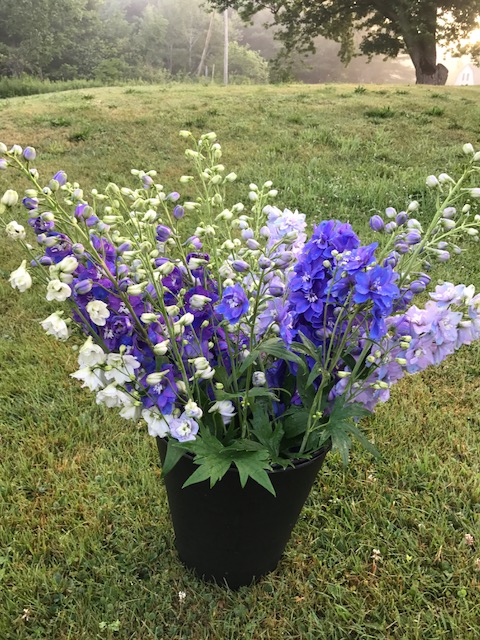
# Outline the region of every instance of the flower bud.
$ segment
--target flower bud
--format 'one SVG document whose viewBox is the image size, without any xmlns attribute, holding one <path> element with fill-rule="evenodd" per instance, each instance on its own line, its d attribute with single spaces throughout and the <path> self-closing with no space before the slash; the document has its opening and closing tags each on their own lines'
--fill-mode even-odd
<svg viewBox="0 0 480 640">
<path fill-rule="evenodd" d="M 25 148 L 23 152 L 23 156 L 27 161 L 31 161 L 35 160 L 36 156 L 36 152 L 34 148 L 30 146 L 29 146 Z"/>
<path fill-rule="evenodd" d="M 147 374 L 146 380 L 147 384 L 151 386 L 154 386 L 161 383 L 163 379 L 168 373 L 168 371 L 162 371 L 158 372 L 155 372 L 148 375 Z"/>
<path fill-rule="evenodd" d="M 431 175 L 427 177 L 426 182 L 426 186 L 430 188 L 435 188 L 439 186 L 439 182 L 436 176 L 432 175 Z"/>
<path fill-rule="evenodd" d="M 396 209 L 392 207 L 388 207 L 385 211 L 386 217 L 390 219 L 395 218 L 396 214 L 397 214 Z"/>
<path fill-rule="evenodd" d="M 408 218 L 408 216 L 406 212 L 401 212 L 396 216 L 395 221 L 398 226 L 402 226 L 403 225 L 407 222 Z"/>
<path fill-rule="evenodd" d="M 472 155 L 475 153 L 473 145 L 471 143 L 467 143 L 463 145 L 463 153 L 466 155 Z"/>
<path fill-rule="evenodd" d="M 225 176 L 225 181 L 228 182 L 234 182 L 237 178 L 237 173 L 236 175 L 233 171 Z"/>
<path fill-rule="evenodd" d="M 479 151 L 475 153 L 473 157 L 473 161 L 477 162 L 480 161 L 480 151 Z"/>
<path fill-rule="evenodd" d="M 380 232 L 384 230 L 385 226 L 385 224 L 382 218 L 378 215 L 375 215 L 370 218 L 369 224 L 372 229 L 376 232 Z"/>
<path fill-rule="evenodd" d="M 407 212 L 411 212 L 415 211 L 419 209 L 419 205 L 418 201 L 412 201 L 407 208 Z"/>
<path fill-rule="evenodd" d="M 168 351 L 169 344 L 169 340 L 164 340 L 154 345 L 153 350 L 155 354 L 156 355 L 161 356 L 165 355 Z"/>
<path fill-rule="evenodd" d="M 442 184 L 445 184 L 449 182 L 452 183 L 456 182 L 449 176 L 449 175 L 445 173 L 441 173 L 438 177 L 438 181 Z"/>
<path fill-rule="evenodd" d="M 0 155 L 7 153 L 8 150 L 6 145 L 2 142 L 0 142 Z"/>
<path fill-rule="evenodd" d="M 17 205 L 19 197 L 17 192 L 11 189 L 8 189 L 3 195 L 0 201 L 3 204 L 7 207 L 13 207 Z"/>
<path fill-rule="evenodd" d="M 157 314 L 153 313 L 145 312 L 140 315 L 140 320 L 145 324 L 150 324 L 155 322 L 159 319 L 158 318 Z"/>
<path fill-rule="evenodd" d="M 440 222 L 445 230 L 451 230 L 455 228 L 457 223 L 453 220 L 445 218 L 441 218 Z"/>
<path fill-rule="evenodd" d="M 470 188 L 470 193 L 471 197 L 476 198 L 480 198 L 480 188 L 472 188 L 471 190 Z"/>
<path fill-rule="evenodd" d="M 74 290 L 76 294 L 80 295 L 84 295 L 88 294 L 91 290 L 93 285 L 92 286 L 92 281 L 91 281 L 87 279 L 77 282 L 74 286 Z"/>
<path fill-rule="evenodd" d="M 240 273 L 242 273 L 246 272 L 250 270 L 250 267 L 248 263 L 242 260 L 234 260 L 232 263 L 232 268 L 236 271 Z"/>
<path fill-rule="evenodd" d="M 253 373 L 252 378 L 252 382 L 253 386 L 258 387 L 264 386 L 266 383 L 266 377 L 264 373 L 259 371 Z"/>
<path fill-rule="evenodd" d="M 10 150 L 10 154 L 18 157 L 22 155 L 22 147 L 19 145 L 13 145 L 11 149 Z"/>
<path fill-rule="evenodd" d="M 127 287 L 127 291 L 128 295 L 134 296 L 138 296 L 142 294 L 144 287 L 145 289 L 145 284 L 143 283 L 141 284 L 134 284 Z"/>
</svg>

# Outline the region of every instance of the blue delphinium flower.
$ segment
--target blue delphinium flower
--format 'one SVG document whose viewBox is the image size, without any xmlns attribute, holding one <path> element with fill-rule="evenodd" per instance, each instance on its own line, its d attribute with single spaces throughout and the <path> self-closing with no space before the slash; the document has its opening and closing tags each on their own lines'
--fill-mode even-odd
<svg viewBox="0 0 480 640">
<path fill-rule="evenodd" d="M 238 284 L 228 287 L 224 290 L 221 302 L 216 307 L 217 312 L 223 315 L 225 319 L 227 319 L 230 324 L 236 324 L 240 319 L 248 310 L 249 304 L 247 296 L 243 288 Z"/>
</svg>

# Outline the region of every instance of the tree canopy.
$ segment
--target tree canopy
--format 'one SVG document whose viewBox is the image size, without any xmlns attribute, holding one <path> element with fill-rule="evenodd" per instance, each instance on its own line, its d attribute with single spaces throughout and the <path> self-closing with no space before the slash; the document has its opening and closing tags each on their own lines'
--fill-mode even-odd
<svg viewBox="0 0 480 640">
<path fill-rule="evenodd" d="M 470 33 L 479 26 L 480 0 L 452 0 L 444 2 L 436 0 L 397 0 L 393 2 L 381 0 L 292 0 L 212 0 L 212 4 L 220 10 L 233 6 L 246 21 L 262 9 L 268 9 L 272 12 L 273 22 L 279 29 L 276 36 L 284 43 L 287 52 L 294 51 L 307 52 L 312 50 L 315 37 L 321 35 L 341 43 L 340 54 L 342 60 L 347 63 L 356 53 L 354 42 L 354 33 L 360 31 L 362 35 L 358 52 L 371 56 L 378 54 L 393 58 L 404 52 L 409 55 L 415 68 L 417 83 L 428 84 L 445 84 L 448 73 L 447 68 L 437 64 L 437 44 L 466 49 L 462 40 L 468 39 Z"/>
</svg>

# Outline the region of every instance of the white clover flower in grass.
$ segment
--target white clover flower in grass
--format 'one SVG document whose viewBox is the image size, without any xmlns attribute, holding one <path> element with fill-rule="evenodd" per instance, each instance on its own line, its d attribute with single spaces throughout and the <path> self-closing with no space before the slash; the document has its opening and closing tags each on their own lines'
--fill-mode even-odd
<svg viewBox="0 0 480 640">
<path fill-rule="evenodd" d="M 68 327 L 66 323 L 61 316 L 61 312 L 55 312 L 48 317 L 40 323 L 43 329 L 46 331 L 47 335 L 51 335 L 60 341 L 64 341 L 68 339 L 69 335 Z"/>
<path fill-rule="evenodd" d="M 73 378 L 83 382 L 82 388 L 87 388 L 91 391 L 97 391 L 104 388 L 107 384 L 106 378 L 102 369 L 98 368 L 93 369 L 87 366 L 86 366 L 69 375 Z"/>
<path fill-rule="evenodd" d="M 15 221 L 10 221 L 6 226 L 5 230 L 8 237 L 13 240 L 24 240 L 26 236 L 25 228 L 21 225 Z"/>
<path fill-rule="evenodd" d="M 89 315 L 92 322 L 98 326 L 105 326 L 106 320 L 110 315 L 107 305 L 102 301 L 98 300 L 94 300 L 89 302 L 86 306 L 86 310 Z"/>
<path fill-rule="evenodd" d="M 115 353 L 111 353 L 107 355 L 106 364 L 112 368 L 105 371 L 105 376 L 108 381 L 113 381 L 118 384 L 124 384 L 131 381 L 135 374 L 135 370 L 140 367 L 140 363 L 134 356 L 128 355 L 123 355 Z"/>
<path fill-rule="evenodd" d="M 93 342 L 92 336 L 89 336 L 85 342 L 79 350 L 78 357 L 78 363 L 81 368 L 88 367 L 94 367 L 105 363 L 107 356 L 101 347 Z"/>
<path fill-rule="evenodd" d="M 49 282 L 47 288 L 46 299 L 49 301 L 53 301 L 62 302 L 71 296 L 72 292 L 71 288 L 66 284 L 62 282 L 58 279 L 54 279 Z"/>
<path fill-rule="evenodd" d="M 29 289 L 32 285 L 32 279 L 26 268 L 26 260 L 23 260 L 19 268 L 18 268 L 12 272 L 9 278 L 9 282 L 13 289 L 17 289 L 21 292 L 24 292 Z"/>
<path fill-rule="evenodd" d="M 170 429 L 169 424 L 174 419 L 172 415 L 162 415 L 156 407 L 152 407 L 151 409 L 143 409 L 141 414 L 146 423 L 147 423 L 149 435 L 153 437 L 164 437 L 169 433 Z"/>
<path fill-rule="evenodd" d="M 215 402 L 209 410 L 209 414 L 210 413 L 218 412 L 221 416 L 225 425 L 228 425 L 236 414 L 234 405 L 231 401 L 227 400 L 225 401 L 219 401 Z"/>
</svg>

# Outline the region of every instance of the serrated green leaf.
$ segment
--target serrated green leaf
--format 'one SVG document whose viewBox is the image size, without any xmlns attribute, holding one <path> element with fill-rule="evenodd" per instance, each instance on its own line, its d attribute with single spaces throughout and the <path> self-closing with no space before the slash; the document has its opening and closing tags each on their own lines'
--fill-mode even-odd
<svg viewBox="0 0 480 640">
<path fill-rule="evenodd" d="M 270 479 L 266 471 L 269 466 L 265 460 L 265 455 L 261 452 L 253 452 L 249 453 L 245 452 L 245 454 L 235 458 L 234 462 L 239 472 L 240 481 L 243 488 L 246 484 L 249 478 L 257 482 L 275 496 L 276 495 Z"/>
</svg>

